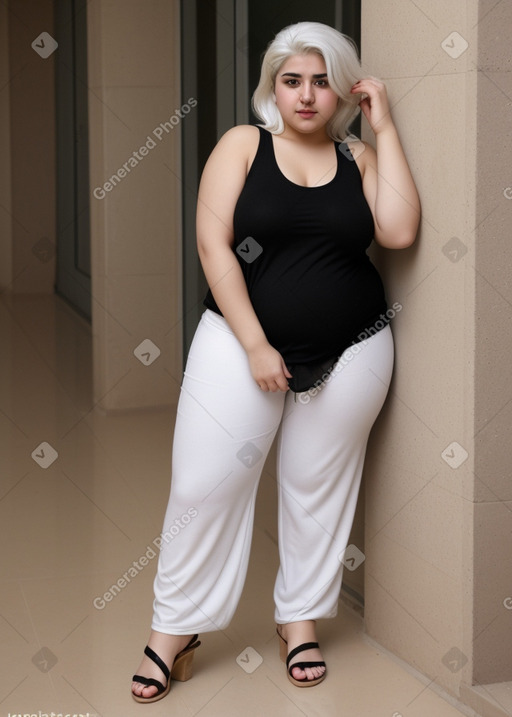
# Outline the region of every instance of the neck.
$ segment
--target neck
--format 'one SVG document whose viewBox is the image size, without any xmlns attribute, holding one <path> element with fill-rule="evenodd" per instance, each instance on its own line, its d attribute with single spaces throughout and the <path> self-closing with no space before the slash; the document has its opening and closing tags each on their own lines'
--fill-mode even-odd
<svg viewBox="0 0 512 717">
<path fill-rule="evenodd" d="M 332 142 L 326 131 L 325 127 L 322 128 L 314 132 L 301 132 L 296 130 L 288 125 L 285 124 L 285 128 L 282 134 L 279 136 L 285 139 L 309 146 L 316 146 Z"/>
</svg>

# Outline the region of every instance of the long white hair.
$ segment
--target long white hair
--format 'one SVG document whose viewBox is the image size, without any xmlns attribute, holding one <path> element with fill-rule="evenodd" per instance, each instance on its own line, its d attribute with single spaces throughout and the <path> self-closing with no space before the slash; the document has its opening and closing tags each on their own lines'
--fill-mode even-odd
<svg viewBox="0 0 512 717">
<path fill-rule="evenodd" d="M 262 122 L 262 126 L 274 134 L 281 134 L 284 130 L 284 122 L 273 98 L 276 76 L 280 67 L 291 56 L 315 51 L 324 58 L 329 84 L 339 97 L 338 108 L 326 126 L 327 133 L 334 141 L 343 141 L 349 133 L 349 126 L 359 112 L 360 96 L 351 94 L 349 89 L 363 77 L 356 47 L 352 39 L 329 26 L 316 22 L 299 22 L 282 29 L 269 44 L 263 58 L 259 83 L 252 97 L 252 107 L 255 114 Z"/>
</svg>

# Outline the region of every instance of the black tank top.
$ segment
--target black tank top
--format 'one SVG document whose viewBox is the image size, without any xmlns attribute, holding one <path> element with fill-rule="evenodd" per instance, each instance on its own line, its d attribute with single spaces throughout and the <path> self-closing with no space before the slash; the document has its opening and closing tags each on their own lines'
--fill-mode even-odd
<svg viewBox="0 0 512 717">
<path fill-rule="evenodd" d="M 373 327 L 372 333 L 386 325 L 387 306 L 382 281 L 366 252 L 374 237 L 373 217 L 363 193 L 360 172 L 346 144 L 333 142 L 336 148 L 337 170 L 335 177 L 327 184 L 310 187 L 299 186 L 285 177 L 277 165 L 271 133 L 259 126 L 260 136 L 259 147 L 234 210 L 234 248 L 247 284 L 249 296 L 269 343 L 280 352 L 289 368 L 295 365 L 334 362 L 352 343 L 360 341 L 363 333 Z M 203 304 L 208 308 L 222 314 L 209 290 Z"/>
</svg>

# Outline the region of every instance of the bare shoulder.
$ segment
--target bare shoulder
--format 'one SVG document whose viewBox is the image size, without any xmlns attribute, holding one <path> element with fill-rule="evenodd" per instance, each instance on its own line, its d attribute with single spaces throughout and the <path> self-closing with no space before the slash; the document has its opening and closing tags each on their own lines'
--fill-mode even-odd
<svg viewBox="0 0 512 717">
<path fill-rule="evenodd" d="M 226 131 L 219 140 L 211 156 L 232 168 L 235 167 L 242 167 L 246 176 L 256 154 L 259 142 L 259 138 L 260 134 L 257 126 L 249 125 L 237 125 Z"/>
<path fill-rule="evenodd" d="M 218 143 L 217 146 L 223 149 L 228 149 L 238 147 L 245 147 L 249 150 L 253 146 L 259 142 L 259 131 L 257 126 L 249 125 L 237 125 L 228 130 L 223 134 Z"/>
<path fill-rule="evenodd" d="M 257 126 L 253 125 L 248 125 L 237 125 L 233 127 L 223 134 L 223 138 L 229 138 L 229 140 L 238 141 L 256 140 L 259 136 L 259 130 Z"/>
<path fill-rule="evenodd" d="M 217 206 L 217 212 L 221 212 L 221 206 L 229 207 L 225 212 L 227 222 L 232 213 L 236 201 L 241 192 L 247 177 L 249 166 L 257 150 L 259 131 L 256 126 L 240 125 L 230 129 L 223 134 L 208 157 L 202 172 L 199 190 L 200 198 L 209 206 Z"/>
</svg>

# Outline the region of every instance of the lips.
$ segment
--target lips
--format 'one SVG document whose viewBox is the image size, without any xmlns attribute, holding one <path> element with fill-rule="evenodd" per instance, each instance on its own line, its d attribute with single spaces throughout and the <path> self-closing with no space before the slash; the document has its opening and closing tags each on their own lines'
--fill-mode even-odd
<svg viewBox="0 0 512 717">
<path fill-rule="evenodd" d="M 302 116 L 309 117 L 314 115 L 315 113 L 316 115 L 316 111 L 310 110 L 301 110 L 296 112 Z"/>
</svg>

